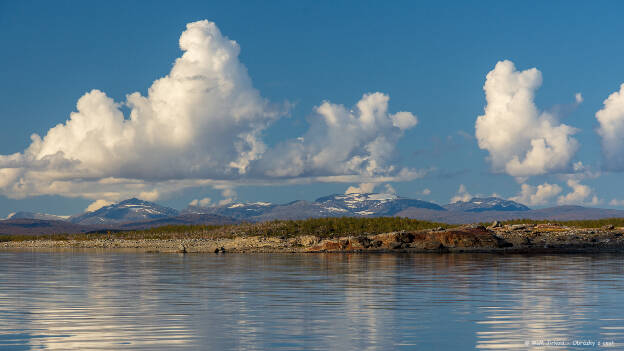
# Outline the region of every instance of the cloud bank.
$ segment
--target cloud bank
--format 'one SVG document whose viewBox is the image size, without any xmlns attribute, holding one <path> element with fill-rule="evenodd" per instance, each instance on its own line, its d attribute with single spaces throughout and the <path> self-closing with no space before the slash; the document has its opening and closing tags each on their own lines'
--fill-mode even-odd
<svg viewBox="0 0 624 351">
<path fill-rule="evenodd" d="M 599 124 L 597 131 L 601 138 L 603 154 L 605 161 L 605 168 L 615 171 L 620 171 L 624 170 L 624 137 L 622 136 L 624 132 L 624 84 L 622 84 L 619 91 L 612 93 L 604 102 L 604 107 L 595 114 L 595 116 Z"/>
<path fill-rule="evenodd" d="M 484 89 L 487 103 L 484 114 L 478 117 L 475 124 L 476 136 L 480 148 L 488 151 L 493 170 L 499 172 L 505 172 L 512 176 L 520 178 L 536 175 L 566 171 L 570 168 L 570 163 L 578 148 L 578 142 L 571 136 L 576 132 L 575 128 L 558 122 L 553 115 L 538 110 L 534 102 L 535 91 L 539 88 L 542 82 L 541 72 L 534 68 L 518 72 L 511 61 L 505 60 L 497 63 L 494 69 L 487 74 Z M 583 100 L 580 94 L 576 96 L 577 103 Z"/>
<path fill-rule="evenodd" d="M 596 205 L 600 203 L 600 201 L 593 191 L 589 186 L 582 184 L 576 179 L 567 179 L 567 185 L 572 189 L 568 194 L 562 195 L 558 197 L 557 202 L 560 205 L 570 205 L 579 204 Z"/>
<path fill-rule="evenodd" d="M 353 109 L 327 101 L 318 106 L 310 120 L 310 129 L 303 136 L 284 141 L 273 149 L 268 149 L 262 139 L 262 132 L 286 112 L 286 108 L 269 102 L 255 89 L 245 67 L 238 60 L 240 49 L 236 42 L 225 37 L 214 23 L 205 20 L 188 24 L 178 41 L 183 54 L 175 62 L 169 74 L 153 82 L 146 97 L 137 92 L 127 95 L 125 102 L 116 102 L 100 90 L 92 90 L 81 97 L 69 119 L 49 130 L 45 136 L 31 135 L 31 145 L 23 152 L 10 155 L 0 155 L 0 194 L 16 198 L 46 194 L 97 199 L 90 208 L 129 196 L 137 196 L 151 200 L 186 187 L 212 185 L 228 188 L 244 182 L 257 184 L 283 182 L 326 181 L 363 182 L 378 178 L 382 181 L 414 179 L 423 173 L 394 165 L 395 144 L 404 132 L 417 124 L 417 117 L 409 112 L 389 113 L 388 108 L 389 97 L 381 93 L 365 94 Z M 230 202 L 235 196 L 233 191 L 224 195 Z M 126 107 L 130 112 L 124 116 L 121 107 Z"/>
<path fill-rule="evenodd" d="M 550 203 L 554 198 L 562 192 L 562 188 L 556 184 L 544 183 L 536 186 L 534 186 L 527 184 L 522 184 L 520 193 L 516 196 L 509 199 L 526 205 L 533 206 L 545 205 Z"/>
<path fill-rule="evenodd" d="M 456 194 L 450 199 L 449 203 L 453 203 L 460 202 L 460 201 L 467 202 L 471 200 L 474 196 L 468 192 L 466 187 L 464 184 L 460 184 L 459 188 Z"/>
<path fill-rule="evenodd" d="M 364 95 L 352 110 L 342 105 L 334 104 L 326 101 L 315 109 L 316 114 L 309 119 L 310 129 L 302 137 L 282 143 L 273 149 L 268 151 L 260 165 L 264 175 L 271 177 L 289 177 L 357 174 L 372 177 L 395 173 L 399 170 L 391 163 L 397 140 L 403 135 L 404 131 L 417 125 L 417 118 L 409 112 L 388 113 L 389 96 L 381 93 L 374 93 Z"/>
<path fill-rule="evenodd" d="M 345 194 L 361 194 L 370 193 L 374 192 L 374 190 L 377 184 L 373 183 L 362 183 L 357 186 L 350 186 L 346 189 Z"/>
</svg>

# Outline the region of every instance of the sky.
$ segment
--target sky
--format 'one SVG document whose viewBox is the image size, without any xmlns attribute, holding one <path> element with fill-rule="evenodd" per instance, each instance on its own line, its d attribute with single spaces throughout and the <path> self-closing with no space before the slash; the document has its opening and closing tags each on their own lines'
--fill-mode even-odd
<svg viewBox="0 0 624 351">
<path fill-rule="evenodd" d="M 252 201 L 286 202 L 345 192 L 389 192 L 442 204 L 477 196 L 494 196 L 515 200 L 535 208 L 568 204 L 624 209 L 624 89 L 624 48 L 620 39 L 624 26 L 618 15 L 624 10 L 622 2 L 473 2 L 291 2 L 130 2 L 80 3 L 73 1 L 0 1 L 0 218 L 20 210 L 72 215 L 133 196 L 181 209 L 190 203 L 205 206 Z"/>
</svg>

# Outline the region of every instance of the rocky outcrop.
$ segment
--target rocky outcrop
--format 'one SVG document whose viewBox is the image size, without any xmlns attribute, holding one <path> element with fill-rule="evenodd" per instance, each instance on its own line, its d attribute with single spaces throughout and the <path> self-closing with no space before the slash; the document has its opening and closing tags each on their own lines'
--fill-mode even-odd
<svg viewBox="0 0 624 351">
<path fill-rule="evenodd" d="M 470 226 L 459 228 L 437 231 L 401 232 L 388 233 L 370 236 L 341 238 L 325 240 L 307 250 L 308 251 L 323 251 L 327 252 L 346 251 L 384 251 L 393 250 L 416 251 L 447 251 L 497 249 L 513 246 L 513 245 L 498 237 L 491 231 L 481 226 Z"/>
<path fill-rule="evenodd" d="M 548 224 L 521 224 L 507 225 L 494 228 L 489 228 L 494 232 L 496 236 L 512 244 L 517 250 L 526 252 L 559 251 L 624 251 L 624 228 L 617 228 L 612 225 L 608 225 L 601 228 L 579 228 L 547 223 Z"/>
</svg>

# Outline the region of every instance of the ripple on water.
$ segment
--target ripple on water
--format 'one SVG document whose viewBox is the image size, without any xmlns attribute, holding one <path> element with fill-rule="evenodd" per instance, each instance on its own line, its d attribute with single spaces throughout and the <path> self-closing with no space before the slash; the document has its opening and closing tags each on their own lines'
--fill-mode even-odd
<svg viewBox="0 0 624 351">
<path fill-rule="evenodd" d="M 0 251 L 0 349 L 14 350 L 33 349 L 207 349 L 429 349 L 446 350 L 469 349 L 509 349 L 544 348 L 530 343 L 555 340 L 568 341 L 579 340 L 614 341 L 620 348 L 624 343 L 624 289 L 622 255 L 541 255 L 433 254 L 408 255 L 396 254 L 271 254 L 186 255 L 82 250 Z"/>
</svg>

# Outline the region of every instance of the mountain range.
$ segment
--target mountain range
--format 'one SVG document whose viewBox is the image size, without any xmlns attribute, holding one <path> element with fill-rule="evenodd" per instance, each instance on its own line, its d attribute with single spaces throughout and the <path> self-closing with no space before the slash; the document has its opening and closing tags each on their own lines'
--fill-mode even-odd
<svg viewBox="0 0 624 351">
<path fill-rule="evenodd" d="M 319 198 L 314 201 L 299 200 L 284 204 L 274 204 L 266 202 L 236 203 L 211 207 L 190 206 L 180 211 L 154 203 L 134 198 L 103 207 L 95 211 L 83 213 L 72 216 L 61 216 L 28 212 L 18 212 L 0 221 L 0 234 L 40 234 L 133 230 L 168 225 L 209 224 L 233 224 L 245 221 L 254 222 L 281 219 L 301 219 L 317 217 L 363 217 L 396 216 L 455 224 L 481 222 L 512 219 L 548 219 L 552 220 L 593 219 L 616 217 L 624 217 L 624 211 L 620 210 L 593 208 L 578 206 L 560 206 L 538 209 L 532 209 L 520 203 L 495 197 L 476 197 L 466 201 L 460 201 L 442 206 L 431 202 L 401 197 L 392 194 L 367 193 L 363 194 L 335 194 Z"/>
</svg>

